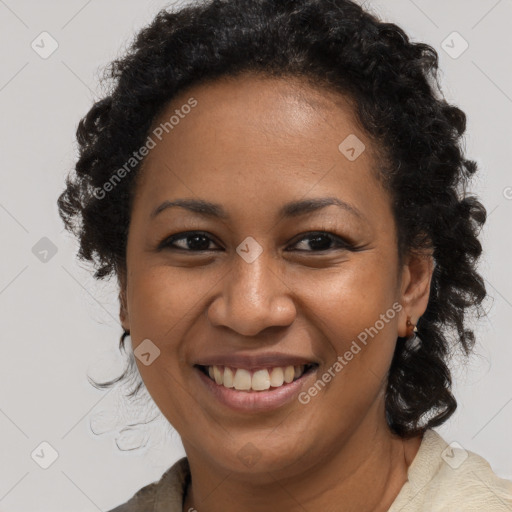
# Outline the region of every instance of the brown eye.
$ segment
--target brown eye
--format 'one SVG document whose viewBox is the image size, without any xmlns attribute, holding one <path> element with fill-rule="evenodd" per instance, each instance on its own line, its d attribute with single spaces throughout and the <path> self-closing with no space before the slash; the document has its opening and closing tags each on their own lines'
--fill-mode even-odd
<svg viewBox="0 0 512 512">
<path fill-rule="evenodd" d="M 166 238 L 159 243 L 158 250 L 167 249 L 188 252 L 199 252 L 213 250 L 209 245 L 215 241 L 206 233 L 198 231 L 190 231 L 176 234 Z M 309 233 L 297 241 L 292 247 L 296 247 L 300 243 L 304 243 L 310 249 L 295 249 L 301 252 L 323 252 L 337 249 L 354 250 L 358 249 L 354 244 L 332 233 L 319 231 Z"/>
<path fill-rule="evenodd" d="M 197 252 L 209 250 L 210 244 L 213 240 L 205 233 L 196 231 L 194 232 L 187 232 L 174 235 L 163 240 L 159 245 L 159 249 L 167 248 L 192 252 Z M 184 241 L 181 247 L 176 244 L 177 241 Z"/>
<path fill-rule="evenodd" d="M 299 240 L 299 242 L 293 245 L 295 247 L 300 243 L 308 239 L 307 246 L 314 250 L 306 250 L 305 252 L 318 252 L 341 248 L 349 249 L 353 245 L 338 236 L 331 233 L 323 232 L 313 232 Z M 302 249 L 298 250 L 304 252 Z"/>
</svg>

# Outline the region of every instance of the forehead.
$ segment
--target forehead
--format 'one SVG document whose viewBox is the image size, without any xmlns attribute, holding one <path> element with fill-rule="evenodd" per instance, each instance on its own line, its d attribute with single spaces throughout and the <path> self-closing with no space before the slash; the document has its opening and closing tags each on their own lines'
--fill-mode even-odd
<svg viewBox="0 0 512 512">
<path fill-rule="evenodd" d="M 373 174 L 378 161 L 377 152 L 356 119 L 351 99 L 324 88 L 314 87 L 297 78 L 274 78 L 246 75 L 241 77 L 218 80 L 194 86 L 179 94 L 163 110 L 153 124 L 150 134 L 155 144 L 144 161 L 138 193 L 143 203 L 154 203 L 185 195 L 212 199 L 237 208 L 240 202 L 258 201 L 261 207 L 274 208 L 274 204 L 304 197 L 317 197 L 334 194 L 348 201 L 362 203 L 371 195 L 373 199 L 365 208 L 386 206 L 387 198 Z M 355 146 L 357 159 L 345 151 Z"/>
<path fill-rule="evenodd" d="M 154 123 L 152 130 L 160 130 L 162 139 L 168 140 L 168 148 L 176 152 L 179 142 L 192 142 L 192 137 L 205 136 L 203 143 L 210 142 L 224 149 L 226 145 L 232 150 L 242 145 L 249 149 L 258 145 L 270 148 L 291 144 L 299 151 L 306 146 L 315 146 L 320 142 L 324 143 L 318 152 L 325 151 L 327 144 L 337 148 L 340 139 L 344 134 L 357 133 L 361 138 L 365 136 L 354 114 L 354 101 L 349 97 L 320 86 L 314 86 L 296 77 L 272 78 L 252 73 L 236 77 L 226 77 L 194 86 L 181 93 L 167 104 Z M 194 151 L 201 151 L 202 145 L 195 144 Z M 187 106 L 193 99 L 196 104 L 192 109 Z M 164 125 L 173 118 L 172 127 Z M 159 150 L 151 152 L 153 156 L 160 154 Z M 159 144 L 161 150 L 165 144 Z"/>
</svg>

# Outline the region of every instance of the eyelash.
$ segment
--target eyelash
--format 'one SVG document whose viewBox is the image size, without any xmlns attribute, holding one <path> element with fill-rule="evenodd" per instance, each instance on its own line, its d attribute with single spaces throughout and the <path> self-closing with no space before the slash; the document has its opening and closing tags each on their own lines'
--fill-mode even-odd
<svg viewBox="0 0 512 512">
<path fill-rule="evenodd" d="M 304 236 L 297 241 L 294 245 L 307 239 L 310 239 L 316 236 L 323 236 L 334 242 L 335 246 L 328 249 L 314 250 L 299 250 L 299 252 L 324 253 L 337 249 L 343 249 L 353 251 L 357 251 L 359 247 L 335 234 L 325 231 L 310 231 L 312 232 L 303 233 Z M 158 245 L 158 250 L 167 249 L 195 253 L 203 253 L 210 250 L 209 249 L 197 250 L 184 249 L 179 247 L 173 247 L 172 244 L 179 240 L 186 239 L 195 235 L 200 235 L 214 242 L 214 241 L 206 232 L 198 231 L 187 231 L 164 238 Z"/>
</svg>

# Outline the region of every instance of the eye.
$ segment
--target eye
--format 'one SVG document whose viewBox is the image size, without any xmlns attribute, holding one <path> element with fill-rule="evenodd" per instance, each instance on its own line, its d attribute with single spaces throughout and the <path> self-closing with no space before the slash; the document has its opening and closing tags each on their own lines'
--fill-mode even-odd
<svg viewBox="0 0 512 512">
<path fill-rule="evenodd" d="M 197 231 L 193 231 L 191 232 L 179 233 L 163 240 L 158 246 L 159 249 L 168 248 L 192 252 L 199 252 L 209 250 L 210 242 L 212 239 L 205 233 Z M 180 248 L 176 246 L 176 241 L 185 241 Z"/>
<path fill-rule="evenodd" d="M 158 245 L 158 249 L 170 248 L 168 249 L 189 252 L 199 252 L 211 250 L 210 243 L 214 241 L 207 233 L 198 231 L 192 231 L 177 234 L 166 238 Z M 313 250 L 297 249 L 301 252 L 321 252 L 336 249 L 357 250 L 354 244 L 332 233 L 318 231 L 316 232 L 311 232 L 299 239 L 294 245 L 295 247 L 301 243 L 313 249 Z M 181 246 L 176 243 L 179 242 Z"/>
<path fill-rule="evenodd" d="M 351 243 L 334 234 L 326 232 L 319 231 L 310 233 L 306 236 L 304 236 L 294 245 L 296 246 L 306 240 L 310 241 L 303 244 L 312 248 L 316 250 L 310 251 L 306 250 L 305 252 L 317 252 L 326 251 L 334 249 L 349 249 L 353 247 Z M 304 250 L 299 249 L 299 251 L 304 252 Z M 333 243 L 335 247 L 331 247 Z"/>
</svg>

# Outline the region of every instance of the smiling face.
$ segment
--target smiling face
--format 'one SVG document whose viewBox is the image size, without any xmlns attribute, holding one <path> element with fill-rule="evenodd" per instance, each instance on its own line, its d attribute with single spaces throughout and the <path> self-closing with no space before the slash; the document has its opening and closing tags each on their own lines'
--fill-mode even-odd
<svg viewBox="0 0 512 512">
<path fill-rule="evenodd" d="M 384 426 L 384 389 L 397 337 L 406 335 L 405 319 L 410 315 L 414 323 L 427 307 L 429 278 L 420 265 L 398 268 L 397 239 L 390 198 L 373 174 L 378 161 L 369 139 L 356 123 L 349 103 L 334 93 L 314 89 L 297 80 L 264 79 L 248 75 L 193 87 L 174 99 L 154 124 L 154 128 L 176 115 L 173 128 L 166 131 L 146 158 L 134 201 L 127 245 L 127 275 L 122 277 L 122 323 L 130 332 L 135 353 L 144 339 L 150 353 L 156 345 L 161 353 L 148 366 L 136 358 L 143 381 L 158 407 L 180 434 L 189 458 L 241 474 L 283 470 L 291 474 L 319 463 L 327 454 L 345 444 L 354 431 Z M 213 363 L 251 369 L 280 366 L 293 360 L 278 359 L 277 354 L 316 364 L 280 402 L 270 396 L 285 389 L 272 387 L 267 391 L 222 391 L 195 365 Z M 242 400 L 254 393 L 266 393 L 269 402 L 255 399 L 252 409 Z M 245 455 L 260 457 L 256 465 L 247 464 Z M 204 202 L 179 206 L 169 203 L 184 200 Z M 354 134 L 366 147 L 354 160 L 362 146 L 354 146 Z M 198 103 L 192 108 L 182 108 L 192 97 Z M 338 148 L 349 135 L 352 144 Z"/>
</svg>

